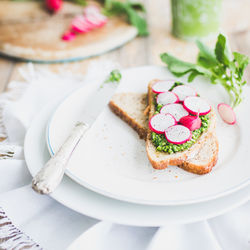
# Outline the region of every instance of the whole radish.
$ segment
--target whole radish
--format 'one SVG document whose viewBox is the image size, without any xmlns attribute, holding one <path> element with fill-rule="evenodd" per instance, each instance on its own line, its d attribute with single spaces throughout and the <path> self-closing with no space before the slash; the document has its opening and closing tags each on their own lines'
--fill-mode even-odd
<svg viewBox="0 0 250 250">
<path fill-rule="evenodd" d="M 46 0 L 45 2 L 47 9 L 53 12 L 56 12 L 60 10 L 62 6 L 63 1 L 61 0 Z"/>
</svg>

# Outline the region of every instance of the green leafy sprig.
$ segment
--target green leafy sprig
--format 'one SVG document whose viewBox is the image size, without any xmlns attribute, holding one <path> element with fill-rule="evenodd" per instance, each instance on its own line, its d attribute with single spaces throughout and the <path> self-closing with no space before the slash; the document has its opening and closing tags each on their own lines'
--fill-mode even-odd
<svg viewBox="0 0 250 250">
<path fill-rule="evenodd" d="M 109 16 L 116 15 L 121 16 L 119 15 L 124 16 L 126 17 L 128 22 L 137 28 L 139 37 L 140 36 L 145 36 L 149 34 L 146 19 L 142 16 L 145 12 L 145 10 L 144 6 L 140 3 L 132 2 L 128 0 L 124 2 L 117 1 L 113 0 L 105 0 L 104 3 L 104 13 Z"/>
<path fill-rule="evenodd" d="M 188 78 L 188 82 L 192 81 L 199 75 L 209 78 L 212 84 L 221 84 L 225 89 L 228 93 L 230 97 L 232 107 L 235 107 L 241 103 L 242 99 L 242 87 L 247 83 L 243 79 L 244 70 L 247 66 L 249 62 L 249 58 L 245 55 L 235 52 L 231 53 L 229 45 L 227 43 L 226 37 L 220 34 L 217 39 L 216 45 L 214 50 L 212 50 L 200 41 L 197 41 L 196 43 L 199 49 L 199 53 L 197 57 L 197 63 L 195 64 L 183 61 L 176 58 L 168 53 L 164 53 L 160 56 L 162 61 L 167 64 L 168 68 L 175 76 L 180 77 L 184 75 L 189 74 Z"/>
<path fill-rule="evenodd" d="M 117 69 L 113 70 L 112 70 L 109 75 L 105 81 L 105 83 L 109 83 L 110 82 L 115 83 L 119 83 L 122 77 L 122 76 L 121 72 Z"/>
</svg>

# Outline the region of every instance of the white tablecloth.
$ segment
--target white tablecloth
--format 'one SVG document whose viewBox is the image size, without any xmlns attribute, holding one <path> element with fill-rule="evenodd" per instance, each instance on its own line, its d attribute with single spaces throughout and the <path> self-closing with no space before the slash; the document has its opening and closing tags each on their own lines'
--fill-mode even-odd
<svg viewBox="0 0 250 250">
<path fill-rule="evenodd" d="M 48 196 L 43 196 L 36 193 L 31 189 L 31 177 L 26 167 L 23 155 L 23 141 L 25 133 L 32 119 L 43 106 L 56 96 L 64 94 L 96 77 L 96 72 L 99 72 L 99 79 L 103 79 L 114 65 L 108 61 L 91 66 L 87 76 L 74 76 L 66 72 L 55 75 L 47 71 L 35 71 L 32 65 L 28 65 L 28 69 L 20 69 L 24 78 L 24 82 L 12 82 L 8 92 L 0 96 L 0 118 L 0 132 L 2 136 L 8 135 L 8 139 L 0 144 L 0 205 L 14 225 L 46 250 L 60 250 L 65 249 L 80 235 L 84 233 L 80 249 L 89 250 L 169 250 L 209 250 L 213 249 L 240 250 L 250 249 L 250 202 L 226 214 L 207 221 L 183 225 L 170 225 L 160 228 L 131 227 L 101 222 L 68 209 Z M 4 249 L 3 239 L 8 236 L 9 231 L 5 231 L 1 223 L 1 208 L 0 211 L 0 249 Z"/>
</svg>

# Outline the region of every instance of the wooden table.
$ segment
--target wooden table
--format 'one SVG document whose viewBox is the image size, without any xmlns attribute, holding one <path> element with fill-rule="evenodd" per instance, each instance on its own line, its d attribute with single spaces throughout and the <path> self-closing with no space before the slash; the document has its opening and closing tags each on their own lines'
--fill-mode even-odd
<svg viewBox="0 0 250 250">
<path fill-rule="evenodd" d="M 49 67 L 51 70 L 56 71 L 60 68 L 65 67 L 73 72 L 80 73 L 86 72 L 88 66 L 91 62 L 107 60 L 117 61 L 123 68 L 151 64 L 162 65 L 162 64 L 159 58 L 159 54 L 167 51 L 183 59 L 190 60 L 194 60 L 196 55 L 196 48 L 194 44 L 185 42 L 174 38 L 171 34 L 171 25 L 170 2 L 169 0 L 144 0 L 143 3 L 145 4 L 147 11 L 147 18 L 150 32 L 150 36 L 143 38 L 138 37 L 121 48 L 104 55 L 79 62 L 75 62 L 66 64 L 54 64 L 52 65 L 36 64 L 36 67 Z M 249 0 L 224 0 L 222 27 L 224 32 L 228 35 L 232 49 L 241 52 L 250 56 L 250 20 L 249 16 L 250 2 Z M 6 91 L 8 88 L 8 83 L 12 80 L 16 80 L 20 79 L 17 69 L 24 63 L 6 58 L 0 58 L 0 92 Z M 246 77 L 250 83 L 250 75 L 248 71 Z"/>
</svg>

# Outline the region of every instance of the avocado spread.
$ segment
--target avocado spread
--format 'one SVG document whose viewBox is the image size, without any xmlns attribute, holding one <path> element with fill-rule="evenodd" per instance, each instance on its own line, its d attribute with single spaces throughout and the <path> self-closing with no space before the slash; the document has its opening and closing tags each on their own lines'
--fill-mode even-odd
<svg viewBox="0 0 250 250">
<path fill-rule="evenodd" d="M 171 154 L 178 152 L 183 151 L 191 147 L 198 139 L 204 131 L 206 131 L 209 125 L 209 115 L 202 115 L 204 116 L 199 116 L 201 120 L 201 126 L 200 128 L 193 131 L 192 132 L 192 139 L 182 144 L 177 144 L 169 143 L 166 139 L 164 134 L 158 134 L 154 132 L 151 133 L 151 138 L 153 143 L 157 150 L 157 151 L 164 152 Z M 162 108 L 162 105 L 156 103 L 156 101 L 157 93 L 155 96 L 155 107 L 156 111 L 155 114 L 159 113 L 161 108 Z M 182 85 L 183 85 L 183 83 L 177 82 L 170 88 L 170 92 L 175 86 Z"/>
</svg>

